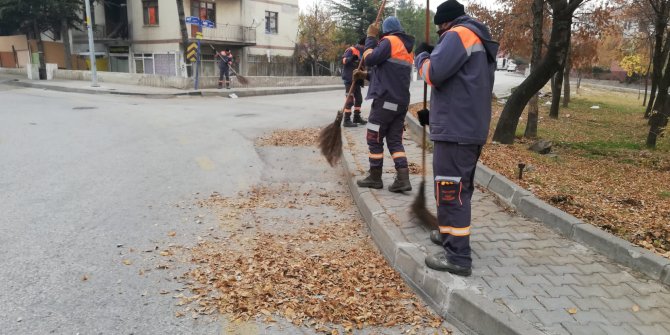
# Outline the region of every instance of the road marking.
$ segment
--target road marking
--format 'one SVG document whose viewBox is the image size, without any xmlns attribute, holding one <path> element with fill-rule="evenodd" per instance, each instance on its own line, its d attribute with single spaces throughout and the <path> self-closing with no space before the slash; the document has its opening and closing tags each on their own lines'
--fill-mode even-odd
<svg viewBox="0 0 670 335">
<path fill-rule="evenodd" d="M 201 169 L 206 171 L 210 171 L 215 169 L 215 165 L 214 162 L 207 157 L 198 157 L 197 156 L 196 161 Z"/>
</svg>

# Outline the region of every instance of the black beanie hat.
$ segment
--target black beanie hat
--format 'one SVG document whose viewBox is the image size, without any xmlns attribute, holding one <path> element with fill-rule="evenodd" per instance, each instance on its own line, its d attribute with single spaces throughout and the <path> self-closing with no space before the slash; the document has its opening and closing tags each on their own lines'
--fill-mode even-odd
<svg viewBox="0 0 670 335">
<path fill-rule="evenodd" d="M 439 5 L 437 9 L 436 13 L 434 17 L 434 24 L 439 25 L 443 23 L 452 21 L 460 16 L 465 15 L 464 6 L 456 0 L 448 0 Z"/>
</svg>

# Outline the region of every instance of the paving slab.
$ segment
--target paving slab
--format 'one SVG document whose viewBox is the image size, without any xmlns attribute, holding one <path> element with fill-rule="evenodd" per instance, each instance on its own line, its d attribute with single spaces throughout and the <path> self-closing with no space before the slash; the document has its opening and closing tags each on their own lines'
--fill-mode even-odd
<svg viewBox="0 0 670 335">
<path fill-rule="evenodd" d="M 364 127 L 344 129 L 345 146 L 344 167 L 355 176 L 348 181 L 355 198 L 358 192 L 368 192 L 369 196 L 356 203 L 367 220 L 385 218 L 391 221 L 383 226 L 398 232 L 393 237 L 399 239 L 403 245 L 412 247 L 413 257 L 389 259 L 395 266 L 405 277 L 420 278 L 411 285 L 428 299 L 438 298 L 431 305 L 450 322 L 463 325 L 474 334 L 638 334 L 641 328 L 648 335 L 669 334 L 661 324 L 668 321 L 665 311 L 670 309 L 670 293 L 662 283 L 615 261 L 565 235 L 565 231 L 572 232 L 573 228 L 557 227 L 524 217 L 499 206 L 499 197 L 479 186 L 473 197 L 472 228 L 473 276 L 464 278 L 428 269 L 421 258 L 441 249 L 426 238 L 429 232 L 419 224 L 409 210 L 421 182 L 421 175 L 415 174 L 410 176 L 414 190 L 400 195 L 385 190 L 359 190 L 354 182 L 368 169 L 368 153 Z M 454 295 L 466 291 L 480 306 L 479 315 L 476 320 L 465 318 L 454 303 Z M 421 164 L 421 147 L 406 134 L 404 141 L 409 163 Z M 435 205 L 432 187 L 428 185 L 426 195 L 429 210 L 435 213 Z M 432 180 L 432 155 L 428 153 L 427 181 Z M 389 245 L 379 245 L 399 242 L 386 240 L 376 240 L 381 250 L 389 249 Z M 394 177 L 392 173 L 384 173 L 384 186 L 390 185 Z M 496 323 L 481 321 L 498 314 L 503 313 Z M 392 168 L 392 158 L 385 152 L 384 163 Z M 381 209 L 382 213 L 370 214 L 369 208 Z M 640 313 L 656 310 L 639 319 Z M 514 200 L 511 192 L 506 202 Z M 505 326 L 501 320 L 506 320 L 511 326 Z M 559 214 L 553 212 L 552 221 Z M 440 284 L 449 286 L 439 289 Z M 587 224 L 573 223 L 578 226 Z"/>
</svg>

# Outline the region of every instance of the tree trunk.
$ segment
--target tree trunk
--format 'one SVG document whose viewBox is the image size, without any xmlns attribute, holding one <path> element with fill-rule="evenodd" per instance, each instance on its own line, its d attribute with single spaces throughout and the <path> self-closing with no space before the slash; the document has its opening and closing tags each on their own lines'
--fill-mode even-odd
<svg viewBox="0 0 670 335">
<path fill-rule="evenodd" d="M 654 33 L 654 47 L 652 61 L 653 66 L 652 79 L 652 87 L 648 104 L 644 116 L 645 118 L 649 118 L 653 109 L 655 109 L 656 102 L 655 102 L 657 90 L 659 92 L 659 85 L 663 75 L 663 71 L 666 59 L 664 55 L 666 52 L 667 46 L 663 44 L 668 24 L 668 16 L 666 8 L 667 4 L 667 1 L 661 1 L 660 6 L 655 14 Z"/>
<path fill-rule="evenodd" d="M 66 69 L 71 70 L 72 68 L 72 57 L 69 32 L 69 29 L 66 18 L 61 21 L 61 34 L 63 41 L 65 57 L 65 65 Z"/>
<path fill-rule="evenodd" d="M 562 107 L 567 108 L 569 104 L 571 98 L 570 93 L 571 93 L 570 88 L 570 74 L 572 65 L 571 62 L 571 47 L 569 47 L 567 52 L 566 61 L 563 73 L 563 100 Z"/>
<path fill-rule="evenodd" d="M 188 33 L 186 25 L 185 18 L 184 4 L 183 0 L 176 0 L 181 38 L 183 50 L 183 56 L 184 62 L 187 62 L 188 57 L 187 57 L 189 41 Z M 194 70 L 190 67 L 186 66 L 187 77 L 191 77 Z"/>
<path fill-rule="evenodd" d="M 668 123 L 668 119 L 670 115 L 670 100 L 668 96 L 668 93 L 670 85 L 670 65 L 664 68 L 662 77 L 658 84 L 658 94 L 652 111 L 649 118 L 649 124 L 650 128 L 646 142 L 646 147 L 652 149 L 656 148 L 657 138 L 663 135 L 663 132 Z M 670 34 L 668 34 L 665 39 L 664 51 L 662 60 L 664 65 L 668 62 L 670 54 L 667 50 L 670 50 Z"/>
<path fill-rule="evenodd" d="M 563 79 L 563 75 L 564 69 L 559 69 L 554 76 L 554 80 L 552 86 L 552 102 L 549 115 L 552 118 L 557 119 L 559 115 L 559 111 L 561 98 Z"/>
<path fill-rule="evenodd" d="M 513 144 L 518 122 L 525 106 L 532 97 L 541 89 L 564 62 L 565 58 L 565 54 L 570 36 L 572 21 L 572 15 L 574 11 L 583 1 L 573 1 L 570 5 L 564 0 L 555 0 L 550 2 L 553 14 L 552 30 L 547 52 L 544 58 L 533 70 L 527 78 L 521 83 L 510 97 L 503 110 L 494 133 L 493 140 L 500 143 L 507 144 Z"/>
<path fill-rule="evenodd" d="M 649 119 L 652 110 L 656 99 L 656 94 L 658 90 L 658 81 L 657 77 L 655 73 L 652 73 L 651 78 L 652 79 L 651 84 L 651 89 L 649 93 L 649 99 L 647 103 L 647 107 L 645 111 L 644 117 L 645 119 Z"/>
<path fill-rule="evenodd" d="M 670 114 L 670 99 L 668 99 L 667 89 L 663 90 L 659 90 L 654 109 L 649 121 L 650 125 L 650 128 L 646 142 L 646 147 L 652 149 L 656 149 L 657 140 L 659 136 L 662 136 L 665 126 L 667 125 Z"/>
<path fill-rule="evenodd" d="M 536 93 L 530 100 L 527 108 L 528 110 L 528 117 L 524 135 L 525 138 L 536 138 L 537 136 L 538 123 L 539 113 L 539 98 Z"/>
<path fill-rule="evenodd" d="M 543 40 L 544 3 L 544 0 L 533 0 L 532 8 L 533 16 L 533 45 L 530 65 L 531 67 L 531 71 L 540 63 Z M 537 134 L 539 109 L 539 99 L 536 93 L 530 100 L 527 106 L 528 112 L 528 117 L 524 135 L 527 138 L 536 138 Z"/>
<path fill-rule="evenodd" d="M 47 78 L 42 78 L 42 72 L 44 72 L 45 74 L 46 68 L 44 54 L 44 46 L 41 37 L 41 32 L 38 26 L 38 25 L 37 21 L 33 21 L 33 32 L 35 36 L 38 51 L 39 67 L 40 79 L 45 79 Z"/>
<path fill-rule="evenodd" d="M 645 82 L 644 95 L 642 107 L 646 106 L 646 103 L 648 95 L 648 86 L 649 82 L 648 82 L 649 77 L 648 73 L 649 69 L 648 69 L 647 73 L 645 76 Z"/>
<path fill-rule="evenodd" d="M 579 90 L 581 86 L 582 75 L 582 71 L 580 70 L 578 70 L 578 79 L 576 87 L 577 91 L 577 94 L 579 94 Z"/>
</svg>

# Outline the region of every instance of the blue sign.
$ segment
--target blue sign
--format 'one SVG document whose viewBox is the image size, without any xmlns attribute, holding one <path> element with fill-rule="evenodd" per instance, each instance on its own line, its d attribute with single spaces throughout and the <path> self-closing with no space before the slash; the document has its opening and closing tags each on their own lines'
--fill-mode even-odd
<svg viewBox="0 0 670 335">
<path fill-rule="evenodd" d="M 215 28 L 215 23 L 209 20 L 203 20 L 202 22 L 202 26 L 208 28 Z"/>
<path fill-rule="evenodd" d="M 202 23 L 202 21 L 197 17 L 189 16 L 185 18 L 185 21 L 187 24 L 196 25 L 200 26 Z"/>
</svg>

